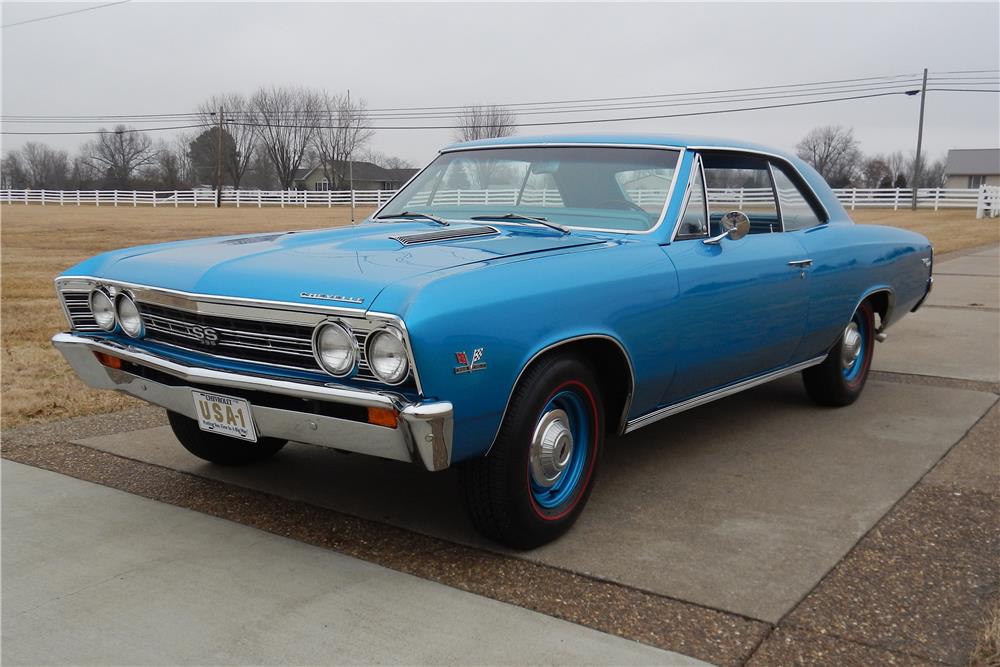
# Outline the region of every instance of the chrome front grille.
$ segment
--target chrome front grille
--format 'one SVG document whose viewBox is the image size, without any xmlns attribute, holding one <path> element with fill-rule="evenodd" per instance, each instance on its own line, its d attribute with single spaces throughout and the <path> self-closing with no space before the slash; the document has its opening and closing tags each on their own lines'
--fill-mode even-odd
<svg viewBox="0 0 1000 667">
<path fill-rule="evenodd" d="M 99 331 L 100 329 L 90 310 L 89 300 L 90 292 L 89 291 L 65 291 L 61 292 L 63 303 L 74 330 L 86 332 L 89 331 Z"/>
<path fill-rule="evenodd" d="M 278 323 L 271 323 L 199 314 L 152 304 L 139 302 L 139 307 L 146 333 L 144 338 L 206 353 L 244 360 L 312 370 L 320 370 L 312 353 L 312 327 Z"/>
<path fill-rule="evenodd" d="M 398 327 L 394 316 L 351 312 L 347 309 L 296 304 L 290 307 L 276 301 L 249 305 L 246 300 L 233 300 L 207 295 L 194 295 L 129 284 L 125 289 L 134 297 L 145 328 L 141 339 L 219 358 L 326 374 L 313 355 L 312 337 L 316 326 L 327 319 L 338 319 L 351 329 L 358 344 L 359 355 L 357 372 L 350 379 L 384 385 L 372 372 L 366 358 L 366 339 L 371 332 L 387 324 Z M 90 278 L 62 278 L 57 281 L 57 288 L 66 314 L 75 332 L 103 333 L 90 311 L 89 296 L 97 281 Z M 411 374 L 398 388 L 421 390 L 411 359 Z M 116 330 L 115 335 L 125 335 Z"/>
</svg>

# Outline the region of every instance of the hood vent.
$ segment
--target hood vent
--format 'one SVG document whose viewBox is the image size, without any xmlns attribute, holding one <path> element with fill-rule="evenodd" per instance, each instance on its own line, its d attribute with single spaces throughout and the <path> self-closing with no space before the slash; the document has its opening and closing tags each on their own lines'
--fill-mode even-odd
<svg viewBox="0 0 1000 667">
<path fill-rule="evenodd" d="M 499 230 L 491 226 L 479 226 L 470 228 L 446 229 L 438 231 L 407 235 L 389 237 L 405 245 L 410 245 L 478 237 L 489 236 L 499 234 Z"/>
</svg>

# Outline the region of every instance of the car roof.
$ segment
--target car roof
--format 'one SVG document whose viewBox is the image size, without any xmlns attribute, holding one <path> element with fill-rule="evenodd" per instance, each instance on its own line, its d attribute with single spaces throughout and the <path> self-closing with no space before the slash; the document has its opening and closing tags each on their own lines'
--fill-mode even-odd
<svg viewBox="0 0 1000 667">
<path fill-rule="evenodd" d="M 444 148 L 442 152 L 463 148 L 515 145 L 590 144 L 637 145 L 647 146 L 733 148 L 773 154 L 791 160 L 795 159 L 794 155 L 775 148 L 740 140 L 715 137 L 679 134 L 635 133 L 588 133 L 584 134 L 573 134 L 518 136 L 477 140 L 452 144 Z"/>
</svg>

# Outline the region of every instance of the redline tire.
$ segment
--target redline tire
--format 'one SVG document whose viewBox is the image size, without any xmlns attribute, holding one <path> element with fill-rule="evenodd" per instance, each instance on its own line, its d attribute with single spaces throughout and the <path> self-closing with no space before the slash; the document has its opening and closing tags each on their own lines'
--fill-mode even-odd
<svg viewBox="0 0 1000 667">
<path fill-rule="evenodd" d="M 604 443 L 604 418 L 602 398 L 595 375 L 581 359 L 568 355 L 555 355 L 539 361 L 525 372 L 513 394 L 494 446 L 486 457 L 464 463 L 461 467 L 461 481 L 469 515 L 478 531 L 492 540 L 516 549 L 532 549 L 556 539 L 570 528 L 583 510 L 593 487 Z"/>
</svg>

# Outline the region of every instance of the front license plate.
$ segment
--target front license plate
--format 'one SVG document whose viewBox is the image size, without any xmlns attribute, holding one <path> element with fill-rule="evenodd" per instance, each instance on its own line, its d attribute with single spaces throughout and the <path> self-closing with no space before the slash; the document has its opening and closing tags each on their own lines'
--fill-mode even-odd
<svg viewBox="0 0 1000 667">
<path fill-rule="evenodd" d="M 224 435 L 253 442 L 257 442 L 257 436 L 253 422 L 250 403 L 244 399 L 192 390 L 199 426 L 204 431 Z"/>
</svg>

